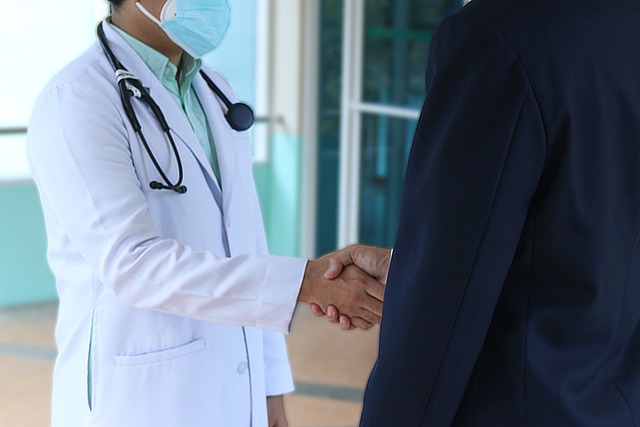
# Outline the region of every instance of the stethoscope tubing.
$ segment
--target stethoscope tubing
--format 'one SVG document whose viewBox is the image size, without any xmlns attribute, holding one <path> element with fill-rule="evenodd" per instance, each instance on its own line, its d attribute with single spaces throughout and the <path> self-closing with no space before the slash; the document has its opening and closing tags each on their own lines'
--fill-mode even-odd
<svg viewBox="0 0 640 427">
<path fill-rule="evenodd" d="M 170 128 L 160 108 L 137 78 L 130 73 L 116 57 L 109 47 L 101 22 L 97 30 L 100 43 L 104 52 L 115 71 L 116 78 L 122 104 L 126 114 L 135 132 L 146 151 L 155 168 L 164 182 L 153 181 L 149 183 L 151 189 L 169 189 L 181 194 L 187 193 L 187 187 L 182 185 L 183 177 L 183 169 L 181 157 Z M 132 96 L 139 99 L 147 105 L 154 115 L 171 147 L 176 159 L 178 170 L 178 179 L 176 183 L 172 183 L 161 167 L 145 137 L 131 101 Z"/>
<path fill-rule="evenodd" d="M 117 58 L 109 47 L 102 23 L 99 23 L 97 30 L 98 39 L 105 54 L 114 70 L 121 101 L 126 115 L 155 168 L 164 182 L 153 181 L 149 183 L 151 189 L 157 190 L 168 189 L 180 194 L 187 193 L 187 187 L 182 184 L 184 175 L 183 166 L 179 151 L 172 135 L 172 131 L 166 120 L 162 111 L 138 78 L 131 74 Z M 160 165 L 145 137 L 131 101 L 132 97 L 139 99 L 147 105 L 156 119 L 170 145 L 175 156 L 178 168 L 178 179 L 176 183 L 172 183 Z M 228 108 L 225 117 L 231 128 L 237 131 L 245 131 L 253 125 L 254 117 L 252 109 L 244 103 L 232 103 L 213 81 L 201 69 L 200 73 L 209 87 L 224 104 Z"/>
</svg>

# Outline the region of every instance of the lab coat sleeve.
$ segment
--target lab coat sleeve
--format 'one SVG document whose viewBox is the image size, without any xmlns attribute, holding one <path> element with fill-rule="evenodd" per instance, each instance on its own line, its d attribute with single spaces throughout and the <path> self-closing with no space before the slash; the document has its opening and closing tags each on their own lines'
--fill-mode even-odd
<svg viewBox="0 0 640 427">
<path fill-rule="evenodd" d="M 276 396 L 292 392 L 294 389 L 294 385 L 290 365 L 288 359 L 287 350 L 284 335 L 276 332 L 268 331 L 264 331 L 264 347 L 266 396 Z"/>
<path fill-rule="evenodd" d="M 267 396 L 278 396 L 294 391 L 294 384 L 284 335 L 278 332 L 264 331 L 263 335 L 264 345 L 265 386 Z M 257 253 L 266 254 L 269 252 L 267 239 L 264 232 L 264 227 L 262 223 L 262 216 L 259 214 L 260 227 L 256 227 L 256 249 Z M 258 195 L 253 186 L 251 196 L 255 199 L 255 203 L 258 204 Z"/>
<path fill-rule="evenodd" d="M 31 167 L 47 214 L 94 272 L 96 278 L 124 304 L 137 308 L 154 310 L 208 321 L 255 327 L 288 333 L 306 263 L 303 259 L 250 254 L 224 258 L 207 251 L 197 251 L 173 239 L 161 237 L 149 213 L 147 201 L 135 172 L 129 142 L 131 137 L 117 97 L 107 95 L 114 90 L 107 78 L 91 77 L 93 70 L 83 76 L 49 87 L 40 98 L 34 111 L 30 127 L 28 148 Z M 56 273 L 64 274 L 62 266 Z"/>
</svg>

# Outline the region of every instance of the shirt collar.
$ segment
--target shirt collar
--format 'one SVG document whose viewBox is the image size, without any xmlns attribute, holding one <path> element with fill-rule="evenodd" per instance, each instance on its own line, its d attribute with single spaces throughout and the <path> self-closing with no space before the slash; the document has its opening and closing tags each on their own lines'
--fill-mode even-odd
<svg viewBox="0 0 640 427">
<path fill-rule="evenodd" d="M 181 91 L 189 90 L 194 76 L 198 73 L 202 66 L 202 61 L 198 58 L 194 58 L 184 51 L 179 69 L 166 56 L 137 39 L 115 26 L 112 26 L 136 52 L 150 69 L 155 76 L 162 82 L 165 87 L 177 81 Z M 178 79 L 175 78 L 178 74 Z"/>
</svg>

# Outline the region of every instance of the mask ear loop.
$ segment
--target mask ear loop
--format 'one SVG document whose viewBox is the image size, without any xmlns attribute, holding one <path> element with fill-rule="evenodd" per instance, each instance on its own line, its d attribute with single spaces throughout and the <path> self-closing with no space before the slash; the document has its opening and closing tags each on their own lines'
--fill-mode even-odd
<svg viewBox="0 0 640 427">
<path fill-rule="evenodd" d="M 146 16 L 160 27 L 173 42 L 175 44 L 194 58 L 198 58 L 199 55 L 184 44 L 176 37 L 170 32 L 165 30 L 162 24 L 176 16 L 176 14 L 173 0 L 169 0 L 162 9 L 161 14 L 161 21 L 157 18 L 150 12 L 139 2 L 135 3 L 136 7 Z M 172 13 L 170 8 L 173 8 L 173 16 L 167 18 L 165 15 Z"/>
<path fill-rule="evenodd" d="M 161 26 L 162 22 L 172 19 L 177 15 L 176 5 L 174 0 L 168 0 L 164 5 L 160 13 L 160 19 L 157 18 L 150 12 L 139 2 L 135 3 L 137 8 L 150 19 L 158 25 Z"/>
<path fill-rule="evenodd" d="M 173 19 L 177 14 L 177 8 L 175 0 L 167 0 L 160 13 L 160 19 L 162 22 Z"/>
<path fill-rule="evenodd" d="M 159 26 L 161 26 L 162 22 L 147 10 L 140 2 L 136 2 L 135 4 L 138 9 L 146 16 L 155 23 Z M 163 9 L 164 11 L 164 6 Z"/>
</svg>

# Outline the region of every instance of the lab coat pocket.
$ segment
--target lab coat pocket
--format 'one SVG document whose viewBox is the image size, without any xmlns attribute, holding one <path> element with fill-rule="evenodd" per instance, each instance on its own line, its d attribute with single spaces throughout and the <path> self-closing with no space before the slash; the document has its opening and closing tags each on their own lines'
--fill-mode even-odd
<svg viewBox="0 0 640 427">
<path fill-rule="evenodd" d="M 116 355 L 114 359 L 116 367 L 132 367 L 158 364 L 186 357 L 205 349 L 205 341 L 202 337 L 178 346 L 130 355 Z"/>
</svg>

